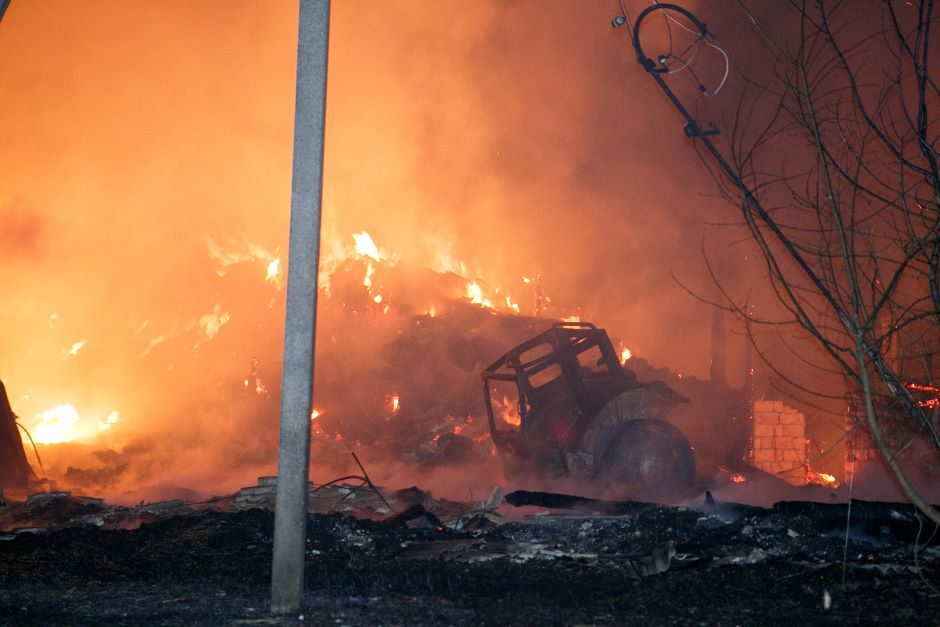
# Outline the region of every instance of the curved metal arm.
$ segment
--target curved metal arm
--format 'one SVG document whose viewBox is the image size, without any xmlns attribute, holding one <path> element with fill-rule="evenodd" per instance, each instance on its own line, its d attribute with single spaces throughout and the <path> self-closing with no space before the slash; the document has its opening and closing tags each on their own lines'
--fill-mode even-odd
<svg viewBox="0 0 940 627">
<path fill-rule="evenodd" d="M 695 17 L 696 16 L 686 9 L 678 5 L 665 3 L 651 5 L 642 11 L 634 24 L 632 39 L 633 46 L 636 52 L 638 61 L 648 72 L 663 73 L 668 73 L 670 70 L 661 63 L 662 67 L 657 68 L 655 62 L 646 56 L 641 46 L 639 35 L 642 21 L 650 14 L 655 11 L 666 11 L 668 10 L 676 12 L 687 18 L 699 31 L 700 36 L 704 37 L 708 35 L 708 31 L 706 25 Z"/>
</svg>

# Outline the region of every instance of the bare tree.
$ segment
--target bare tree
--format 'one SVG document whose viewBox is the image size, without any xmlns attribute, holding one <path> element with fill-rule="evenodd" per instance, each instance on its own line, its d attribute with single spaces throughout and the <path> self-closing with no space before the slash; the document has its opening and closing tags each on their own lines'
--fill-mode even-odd
<svg viewBox="0 0 940 627">
<path fill-rule="evenodd" d="M 653 63 L 641 49 L 639 17 L 633 37 L 642 64 L 654 76 L 689 123 L 686 130 L 713 169 L 723 194 L 742 208 L 745 222 L 766 263 L 770 288 L 791 322 L 812 340 L 812 350 L 848 381 L 873 439 L 905 494 L 928 517 L 940 525 L 940 514 L 923 499 L 909 479 L 885 430 L 886 422 L 901 420 L 940 451 L 936 407 L 916 394 L 916 388 L 933 385 L 938 372 L 940 329 L 940 172 L 936 147 L 940 126 L 940 93 L 933 66 L 940 62 L 940 45 L 931 31 L 937 20 L 933 0 L 902 2 L 870 0 L 852 2 L 793 0 L 786 5 L 789 12 L 770 25 L 762 24 L 741 0 L 739 5 L 758 32 L 769 57 L 775 59 L 772 79 L 752 80 L 721 132 L 731 147 L 720 151 L 663 81 L 671 60 L 661 56 Z M 658 13 L 674 12 L 687 21 L 685 29 L 707 43 L 709 36 L 703 24 L 681 8 L 664 4 L 650 9 Z M 748 310 L 729 297 L 730 307 L 745 317 Z M 816 357 L 803 353 L 801 360 L 810 364 Z"/>
</svg>

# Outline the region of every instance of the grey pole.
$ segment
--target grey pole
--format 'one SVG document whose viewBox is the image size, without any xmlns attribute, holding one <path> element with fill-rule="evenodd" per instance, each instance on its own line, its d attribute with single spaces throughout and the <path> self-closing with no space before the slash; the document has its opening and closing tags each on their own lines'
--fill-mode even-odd
<svg viewBox="0 0 940 627">
<path fill-rule="evenodd" d="M 300 610 L 303 595 L 311 416 L 322 183 L 329 17 L 330 0 L 300 0 L 297 73 L 287 293 L 279 441 L 278 474 L 275 514 L 271 601 L 271 611 L 278 613 L 290 613 Z"/>
</svg>

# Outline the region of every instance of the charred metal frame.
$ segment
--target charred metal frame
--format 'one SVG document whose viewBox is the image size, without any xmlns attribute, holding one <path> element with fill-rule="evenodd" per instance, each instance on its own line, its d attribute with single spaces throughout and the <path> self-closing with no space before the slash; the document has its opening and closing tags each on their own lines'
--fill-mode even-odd
<svg viewBox="0 0 940 627">
<path fill-rule="evenodd" d="M 497 428 L 492 399 L 492 382 L 499 381 L 514 383 L 517 389 L 521 431 L 526 431 L 530 424 L 530 407 L 538 411 L 538 402 L 532 403 L 539 394 L 538 390 L 558 379 L 563 379 L 567 387 L 574 395 L 578 409 L 585 409 L 584 415 L 579 415 L 574 426 L 573 441 L 577 440 L 597 410 L 615 394 L 629 387 L 630 379 L 624 371 L 605 330 L 585 322 L 557 322 L 548 330 L 513 348 L 481 373 L 484 389 L 484 398 L 489 426 L 494 443 L 499 450 L 509 445 L 507 434 L 515 431 Z M 597 389 L 589 389 L 577 356 L 596 347 L 602 355 L 596 365 L 604 368 L 595 377 L 604 385 L 605 393 L 599 396 Z M 533 383 L 532 379 L 554 365 L 560 368 L 560 376 L 537 386 Z M 526 361 L 521 360 L 525 354 L 544 345 L 551 350 Z"/>
</svg>

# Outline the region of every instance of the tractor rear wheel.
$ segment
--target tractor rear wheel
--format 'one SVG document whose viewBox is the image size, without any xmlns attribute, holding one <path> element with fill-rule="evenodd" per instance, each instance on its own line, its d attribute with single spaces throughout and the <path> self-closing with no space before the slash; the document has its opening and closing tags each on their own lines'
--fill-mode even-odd
<svg viewBox="0 0 940 627">
<path fill-rule="evenodd" d="M 624 423 L 611 439 L 607 448 L 599 474 L 614 485 L 625 484 L 631 495 L 652 498 L 670 499 L 680 496 L 692 487 L 695 477 L 695 460 L 690 444 L 680 430 L 666 421 L 654 419 L 641 419 Z"/>
</svg>

